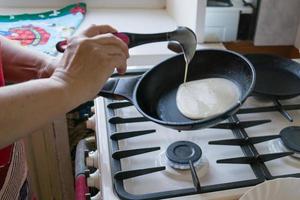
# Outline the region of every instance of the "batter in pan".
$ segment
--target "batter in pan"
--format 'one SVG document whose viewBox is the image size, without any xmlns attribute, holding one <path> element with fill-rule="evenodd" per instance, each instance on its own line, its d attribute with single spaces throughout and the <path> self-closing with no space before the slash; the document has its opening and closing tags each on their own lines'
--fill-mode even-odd
<svg viewBox="0 0 300 200">
<path fill-rule="evenodd" d="M 209 78 L 187 82 L 184 83 L 179 86 L 176 97 L 177 106 L 179 110 L 182 114 L 188 118 L 193 119 L 200 119 L 205 118 L 222 113 L 227 110 L 237 102 L 239 101 L 240 96 L 240 92 L 238 86 L 230 80 L 222 78 Z"/>
</svg>

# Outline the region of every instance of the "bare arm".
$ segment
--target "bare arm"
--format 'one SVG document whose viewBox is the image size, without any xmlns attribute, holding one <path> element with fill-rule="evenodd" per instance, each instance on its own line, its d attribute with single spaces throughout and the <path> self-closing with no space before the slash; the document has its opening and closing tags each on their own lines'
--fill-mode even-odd
<svg viewBox="0 0 300 200">
<path fill-rule="evenodd" d="M 0 89 L 0 105 L 1 109 L 0 116 L 0 148 L 13 142 L 41 126 L 50 120 L 54 119 L 58 115 L 68 111 L 75 105 L 68 102 L 67 94 L 61 84 L 51 79 L 42 79 L 38 80 L 34 80 L 11 86 L 4 87 Z"/>
<path fill-rule="evenodd" d="M 40 77 L 49 77 L 53 72 L 55 63 L 57 59 L 41 52 L 35 51 L 28 48 L 23 47 L 1 36 L 0 37 L 1 46 L 2 52 L 2 57 L 4 68 L 4 72 L 6 80 L 7 81 L 15 83 L 21 82 L 33 79 L 36 79 Z"/>
<path fill-rule="evenodd" d="M 106 81 L 117 65 L 120 72 L 126 71 L 126 60 L 128 57 L 128 48 L 122 41 L 111 34 L 107 34 L 97 35 L 89 37 L 86 33 L 84 35 L 72 39 L 69 46 L 64 54 L 62 59 L 57 63 L 57 68 L 50 78 L 29 81 L 14 85 L 0 88 L 0 148 L 9 144 L 24 136 L 59 115 L 65 113 L 80 104 L 94 97 Z M 101 30 L 105 29 L 105 32 L 115 32 L 114 28 L 100 27 L 91 27 L 89 30 Z"/>
</svg>

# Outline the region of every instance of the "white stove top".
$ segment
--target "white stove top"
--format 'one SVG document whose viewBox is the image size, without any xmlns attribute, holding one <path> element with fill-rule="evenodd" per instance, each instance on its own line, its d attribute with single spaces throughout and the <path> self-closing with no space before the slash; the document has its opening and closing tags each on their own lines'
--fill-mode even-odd
<svg viewBox="0 0 300 200">
<path fill-rule="evenodd" d="M 119 150 L 153 147 L 160 147 L 160 150 L 127 158 L 121 160 L 122 170 L 129 170 L 162 166 L 165 162 L 163 155 L 166 149 L 172 142 L 185 140 L 193 142 L 197 144 L 201 147 L 203 154 L 202 159 L 208 162 L 208 169 L 202 168 L 197 171 L 201 186 L 225 183 L 237 181 L 255 179 L 254 173 L 249 164 L 217 164 L 216 161 L 222 159 L 240 157 L 244 156 L 240 146 L 208 145 L 209 141 L 237 138 L 233 135 L 231 130 L 213 129 L 207 129 L 192 131 L 184 131 L 180 132 L 167 128 L 161 126 L 151 122 L 138 122 L 138 123 L 117 124 L 117 131 L 129 131 L 151 129 L 156 129 L 155 133 L 141 136 L 119 141 Z M 125 180 L 124 183 L 126 191 L 133 194 L 140 194 L 193 187 L 190 171 L 175 170 L 170 167 L 166 166 L 166 170 Z M 101 97 L 95 100 L 96 114 L 96 132 L 98 147 L 100 152 L 99 163 L 101 174 L 101 192 L 103 200 L 119 200 L 113 189 L 108 142 L 106 118 L 104 99 Z M 242 114 L 238 115 L 239 121 L 262 120 L 270 119 L 272 122 L 252 127 L 245 129 L 249 137 L 279 134 L 280 130 L 288 126 L 295 126 L 300 125 L 300 111 L 288 111 L 293 118 L 295 122 L 290 122 L 283 117 L 279 112 L 271 112 L 252 114 Z M 272 175 L 276 176 L 285 174 L 300 173 L 300 160 L 289 156 L 270 161 L 265 163 Z M 236 199 L 249 189 L 249 187 L 189 196 L 173 198 L 177 200 L 210 199 Z M 283 152 L 279 146 L 280 138 L 254 145 L 260 154 Z M 116 110 L 116 116 L 125 117 L 134 117 L 141 116 L 132 105 L 129 107 Z M 251 97 L 245 103 L 243 107 L 251 107 L 270 106 L 274 105 L 272 102 L 259 100 Z M 300 104 L 300 97 L 285 101 L 281 101 L 282 104 Z"/>
</svg>

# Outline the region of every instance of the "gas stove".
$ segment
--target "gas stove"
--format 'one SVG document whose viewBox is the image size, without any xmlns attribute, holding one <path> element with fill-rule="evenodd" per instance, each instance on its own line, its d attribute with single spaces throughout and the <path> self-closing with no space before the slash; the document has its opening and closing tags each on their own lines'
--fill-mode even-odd
<svg viewBox="0 0 300 200">
<path fill-rule="evenodd" d="M 237 114 L 225 121 L 210 128 L 192 131 L 178 131 L 164 127 L 149 121 L 145 118 L 126 100 L 115 101 L 100 97 L 95 100 L 95 113 L 94 117 L 97 146 L 97 174 L 95 182 L 100 191 L 99 195 L 93 199 L 115 200 L 124 199 L 191 199 L 237 199 L 251 187 L 267 180 L 282 177 L 300 177 L 300 153 L 295 152 L 293 144 L 289 146 L 287 141 L 281 139 L 282 135 L 281 131 L 287 127 L 300 125 L 300 96 L 287 100 L 277 100 L 251 96 L 247 100 Z"/>
</svg>

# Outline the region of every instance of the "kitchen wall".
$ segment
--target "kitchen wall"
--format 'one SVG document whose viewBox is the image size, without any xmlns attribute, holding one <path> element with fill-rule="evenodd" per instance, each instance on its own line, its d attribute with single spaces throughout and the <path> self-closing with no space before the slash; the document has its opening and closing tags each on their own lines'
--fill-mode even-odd
<svg viewBox="0 0 300 200">
<path fill-rule="evenodd" d="M 118 7 L 129 8 L 127 7 L 134 8 L 164 8 L 166 3 L 165 0 L 130 0 L 0 0 L 0 6 L 1 8 L 5 7 L 18 8 L 55 8 L 67 5 L 72 3 L 83 2 L 87 3 L 88 6 L 93 7 L 109 8 Z"/>
<path fill-rule="evenodd" d="M 300 23 L 299 21 L 298 29 L 295 41 L 295 45 L 300 51 Z"/>
<path fill-rule="evenodd" d="M 300 0 L 283 0 L 285 1 L 277 0 L 262 0 L 261 3 L 255 36 L 254 41 L 255 45 L 294 45 L 297 34 L 300 16 L 299 8 L 300 8 Z M 298 38 L 299 36 L 300 33 L 298 31 Z"/>
<path fill-rule="evenodd" d="M 189 2 L 188 3 L 184 1 L 180 0 L 167 0 L 166 3 L 166 8 L 169 14 L 174 18 L 178 25 L 182 26 L 186 26 L 190 28 L 196 33 L 198 42 L 203 42 L 204 40 L 205 15 L 206 11 L 206 0 L 189 0 Z"/>
</svg>

